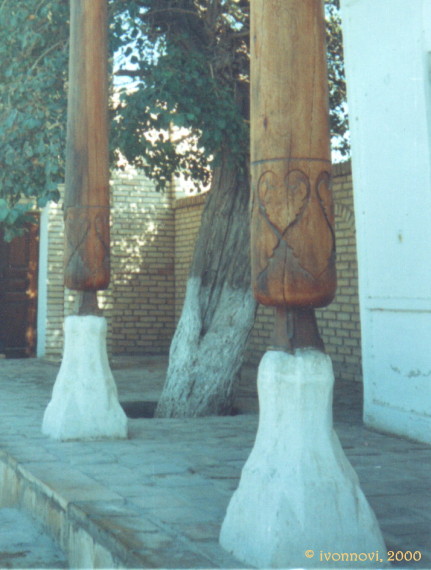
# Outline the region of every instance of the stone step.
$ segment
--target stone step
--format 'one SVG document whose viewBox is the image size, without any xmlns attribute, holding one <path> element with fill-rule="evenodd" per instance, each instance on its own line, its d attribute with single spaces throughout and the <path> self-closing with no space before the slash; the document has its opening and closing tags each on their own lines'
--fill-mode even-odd
<svg viewBox="0 0 431 570">
<path fill-rule="evenodd" d="M 59 558 L 59 563 L 40 567 L 101 568 L 206 568 L 210 567 L 241 568 L 237 561 L 226 553 L 218 553 L 219 564 L 195 548 L 191 541 L 183 539 L 178 534 L 143 517 L 140 510 L 82 473 L 69 468 L 66 473 L 61 473 L 61 467 L 53 464 L 21 463 L 4 451 L 0 451 L 0 511 L 19 513 L 21 517 L 36 519 L 40 526 L 34 526 L 49 534 L 57 545 L 57 552 L 64 552 L 63 558 Z M 23 562 L 24 552 L 31 553 L 31 546 L 15 553 L 11 551 L 10 556 L 13 561 L 15 554 L 21 557 L 16 566 L 8 566 L 3 563 L 0 550 L 0 567 L 35 567 L 39 565 L 24 566 Z"/>
<path fill-rule="evenodd" d="M 27 514 L 15 508 L 0 508 L 0 568 L 68 568 L 68 563 L 64 553 L 46 532 L 39 523 Z"/>
</svg>

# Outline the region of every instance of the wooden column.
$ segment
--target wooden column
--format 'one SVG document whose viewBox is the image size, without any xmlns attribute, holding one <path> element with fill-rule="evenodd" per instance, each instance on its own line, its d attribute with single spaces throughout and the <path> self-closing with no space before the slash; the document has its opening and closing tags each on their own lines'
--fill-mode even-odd
<svg viewBox="0 0 431 570">
<path fill-rule="evenodd" d="M 385 552 L 385 546 L 376 519 L 359 486 L 358 479 L 344 454 L 332 424 L 332 398 L 334 377 L 331 359 L 319 350 L 294 350 L 298 348 L 323 348 L 316 325 L 313 309 L 329 303 L 335 292 L 336 279 L 335 272 L 333 216 L 330 188 L 330 170 L 323 8 L 323 0 L 252 0 L 252 142 L 253 210 L 252 245 L 254 293 L 260 302 L 277 307 L 273 350 L 268 350 L 261 360 L 258 371 L 259 424 L 253 449 L 242 471 L 240 483 L 230 502 L 220 533 L 221 545 L 248 566 L 259 568 L 302 568 L 319 566 L 318 553 L 323 551 L 356 552 Z"/>
<path fill-rule="evenodd" d="M 287 349 L 311 346 L 323 349 L 315 321 L 314 308 L 328 305 L 334 297 L 336 285 L 334 217 L 331 189 L 331 170 L 324 16 L 322 0 L 252 0 L 251 55 L 251 118 L 252 223 L 251 227 L 252 259 L 252 278 L 255 297 L 260 303 L 276 307 L 276 320 L 273 345 Z"/>
<path fill-rule="evenodd" d="M 83 292 L 79 314 L 97 314 L 97 291 L 108 288 L 110 276 L 109 197 L 108 128 L 107 112 L 108 108 L 107 71 L 107 0 L 70 0 L 70 49 L 68 111 L 66 157 L 66 184 L 64 206 L 65 234 L 64 283 L 67 288 Z"/>
</svg>

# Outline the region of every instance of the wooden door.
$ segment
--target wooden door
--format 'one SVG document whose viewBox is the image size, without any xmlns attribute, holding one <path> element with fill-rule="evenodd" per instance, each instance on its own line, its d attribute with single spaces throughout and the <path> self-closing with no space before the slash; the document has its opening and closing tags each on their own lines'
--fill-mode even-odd
<svg viewBox="0 0 431 570">
<path fill-rule="evenodd" d="M 17 237 L 11 243 L 6 243 L 0 231 L 0 354 L 9 357 L 18 357 L 35 356 L 36 347 L 37 287 L 39 236 L 39 228 L 36 224 L 28 227 L 28 231 L 21 237 Z"/>
</svg>

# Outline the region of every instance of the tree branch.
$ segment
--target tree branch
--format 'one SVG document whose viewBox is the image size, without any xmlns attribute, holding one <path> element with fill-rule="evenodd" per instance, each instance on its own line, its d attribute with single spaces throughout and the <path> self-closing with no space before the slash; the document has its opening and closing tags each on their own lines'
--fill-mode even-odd
<svg viewBox="0 0 431 570">
<path fill-rule="evenodd" d="M 229 34 L 229 38 L 239 39 L 241 38 L 248 37 L 250 33 L 250 31 L 249 29 L 245 29 L 237 32 L 232 32 Z"/>
<path fill-rule="evenodd" d="M 115 77 L 116 76 L 136 77 L 143 77 L 144 75 L 142 71 L 143 70 L 135 70 L 121 69 L 114 72 Z"/>
<path fill-rule="evenodd" d="M 37 66 L 42 59 L 51 52 L 55 50 L 56 48 L 62 44 L 67 44 L 67 40 L 60 40 L 51 46 L 40 55 L 35 61 L 29 70 L 30 74 Z"/>
<path fill-rule="evenodd" d="M 195 16 L 194 17 L 200 20 L 200 16 L 194 11 L 180 8 L 176 8 L 172 7 L 173 8 L 155 9 L 151 9 L 147 12 L 145 14 L 141 14 L 139 18 L 144 19 L 147 17 L 157 15 L 163 13 L 178 14 Z"/>
</svg>

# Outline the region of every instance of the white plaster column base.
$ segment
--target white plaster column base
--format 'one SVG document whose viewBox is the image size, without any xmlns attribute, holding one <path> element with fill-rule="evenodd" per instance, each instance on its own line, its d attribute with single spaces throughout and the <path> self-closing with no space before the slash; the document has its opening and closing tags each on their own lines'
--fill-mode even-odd
<svg viewBox="0 0 431 570">
<path fill-rule="evenodd" d="M 260 416 L 255 445 L 243 469 L 240 483 L 229 504 L 220 535 L 221 545 L 244 563 L 260 567 L 286 568 L 299 567 L 336 567 L 337 562 L 320 560 L 321 553 L 375 553 L 377 549 L 381 558 L 385 557 L 385 547 L 376 518 L 360 488 L 356 474 L 345 456 L 332 425 L 332 393 L 334 380 L 331 359 L 317 350 L 301 350 L 292 355 L 279 351 L 268 351 L 260 362 L 258 377 Z M 314 550 L 314 557 L 307 558 L 304 552 Z M 361 564 L 370 567 L 374 564 L 369 562 Z M 346 566 L 345 560 L 338 565 Z M 361 566 L 360 560 L 354 566 Z"/>
<path fill-rule="evenodd" d="M 62 363 L 53 389 L 52 398 L 44 414 L 42 429 L 43 433 L 59 440 L 113 438 L 127 438 L 127 418 L 119 403 L 116 385 L 109 365 L 106 348 L 106 333 L 107 327 L 105 318 L 94 316 L 70 316 L 65 319 L 65 339 Z"/>
</svg>

